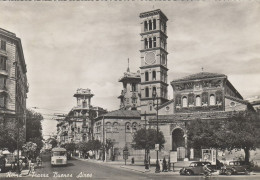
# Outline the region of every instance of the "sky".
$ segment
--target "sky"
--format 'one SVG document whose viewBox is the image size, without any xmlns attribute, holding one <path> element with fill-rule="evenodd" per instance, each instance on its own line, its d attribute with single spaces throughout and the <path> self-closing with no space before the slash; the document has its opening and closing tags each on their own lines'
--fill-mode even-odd
<svg viewBox="0 0 260 180">
<path fill-rule="evenodd" d="M 27 102 L 27 107 L 43 114 L 44 118 L 43 125 L 43 134 L 47 135 L 56 131 L 56 122 L 53 118 L 55 113 L 68 113 L 76 104 L 76 99 L 72 96 L 78 88 L 90 88 L 95 95 L 92 99 L 92 105 L 102 107 L 110 111 L 119 108 L 119 101 L 118 97 L 122 89 L 122 84 L 118 81 L 127 68 L 127 59 L 130 58 L 130 70 L 135 73 L 141 65 L 140 53 L 141 43 L 140 33 L 141 29 L 139 13 L 156 9 L 161 9 L 168 18 L 167 28 L 168 38 L 167 44 L 168 48 L 168 83 L 175 79 L 191 74 L 201 72 L 203 67 L 205 72 L 223 73 L 227 75 L 229 80 L 245 99 L 253 96 L 260 95 L 260 33 L 260 1 L 208 1 L 159 1 L 127 1 L 59 2 L 0 2 L 0 27 L 14 33 L 21 39 L 28 72 L 27 73 L 28 81 L 30 85 Z M 169 85 L 169 98 L 172 98 L 172 89 Z"/>
</svg>

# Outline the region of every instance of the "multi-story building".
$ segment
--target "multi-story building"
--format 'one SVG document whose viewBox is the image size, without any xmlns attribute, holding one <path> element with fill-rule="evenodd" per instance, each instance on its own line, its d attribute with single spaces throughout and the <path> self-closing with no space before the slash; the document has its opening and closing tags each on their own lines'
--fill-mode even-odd
<svg viewBox="0 0 260 180">
<path fill-rule="evenodd" d="M 91 98 L 95 95 L 93 94 L 92 94 L 90 89 L 83 89 L 79 88 L 74 95 L 74 96 L 77 100 L 77 106 L 73 107 L 66 117 L 58 122 L 57 126 L 58 136 L 57 138 L 60 143 L 77 142 L 75 143 L 82 141 L 87 141 L 91 139 L 93 139 L 93 132 L 94 118 L 103 114 L 107 112 L 106 110 L 100 107 L 93 107 L 91 104 Z"/>
<path fill-rule="evenodd" d="M 119 82 L 122 82 L 123 86 L 123 91 L 122 89 L 121 94 L 118 98 L 120 99 L 120 109 L 131 110 L 140 110 L 140 95 L 141 97 L 140 90 L 140 83 L 141 79 L 140 75 L 140 71 L 137 71 L 137 73 L 134 73 L 130 72 L 129 66 L 127 69 L 127 72 L 124 73 L 124 76 L 119 79 Z"/>
<path fill-rule="evenodd" d="M 29 89 L 27 79 L 27 70 L 22 46 L 21 39 L 17 37 L 14 33 L 8 31 L 0 28 L 0 122 L 4 124 L 4 125 L 8 125 L 12 126 L 17 123 L 17 121 L 21 122 L 24 126 L 26 117 L 26 102 L 28 90 Z"/>
</svg>

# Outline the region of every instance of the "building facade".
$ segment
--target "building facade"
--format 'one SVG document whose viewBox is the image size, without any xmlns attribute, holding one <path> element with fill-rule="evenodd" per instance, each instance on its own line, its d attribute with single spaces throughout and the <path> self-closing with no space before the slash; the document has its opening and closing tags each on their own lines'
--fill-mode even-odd
<svg viewBox="0 0 260 180">
<path fill-rule="evenodd" d="M 93 131 L 94 119 L 99 116 L 107 112 L 106 110 L 100 107 L 95 107 L 91 105 L 91 98 L 95 95 L 93 94 L 92 94 L 90 89 L 83 89 L 79 88 L 74 95 L 75 99 L 76 97 L 77 105 L 73 107 L 66 117 L 60 120 L 59 121 L 57 125 L 57 139 L 59 142 L 61 144 L 73 142 L 75 143 L 82 142 L 86 142 L 91 139 L 93 139 Z"/>
<path fill-rule="evenodd" d="M 177 155 L 179 160 L 189 159 L 198 160 L 201 158 L 201 150 L 188 149 L 187 144 L 187 126 L 190 121 L 199 119 L 208 120 L 223 120 L 228 118 L 237 113 L 249 110 L 253 110 L 253 108 L 249 102 L 243 99 L 243 98 L 230 82 L 225 74 L 221 74 L 204 72 L 200 72 L 180 79 L 174 80 L 171 83 L 173 90 L 173 100 L 158 107 L 158 114 L 159 128 L 163 133 L 166 140 L 165 149 L 160 153 L 164 155 L 169 155 L 173 151 L 177 151 Z M 158 120 L 154 117 L 150 122 L 155 127 Z"/>
<path fill-rule="evenodd" d="M 96 139 L 103 143 L 106 143 L 106 140 L 111 140 L 113 144 L 113 148 L 109 150 L 108 158 L 106 159 L 110 159 L 113 155 L 114 160 L 122 160 L 123 158 L 123 150 L 126 146 L 127 148 L 130 156 L 142 156 L 139 158 L 143 159 L 143 152 L 141 151 L 137 151 L 132 148 L 133 138 L 135 132 L 142 127 L 141 122 L 140 111 L 134 110 L 117 110 L 106 113 L 100 116 L 95 119 L 94 128 L 94 135 L 95 139 Z M 96 157 L 99 159 L 100 155 Z"/>
<path fill-rule="evenodd" d="M 13 126 L 19 122 L 24 127 L 21 129 L 25 130 L 26 110 L 26 103 L 27 95 L 29 88 L 27 80 L 27 69 L 23 52 L 23 48 L 22 46 L 21 39 L 17 37 L 14 33 L 8 31 L 0 28 L 0 120 L 1 124 Z M 25 133 L 25 131 L 22 132 Z"/>
</svg>

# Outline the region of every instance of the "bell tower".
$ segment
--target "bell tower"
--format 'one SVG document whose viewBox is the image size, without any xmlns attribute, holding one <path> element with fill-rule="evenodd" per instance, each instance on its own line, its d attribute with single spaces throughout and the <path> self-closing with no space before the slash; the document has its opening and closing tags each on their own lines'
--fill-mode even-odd
<svg viewBox="0 0 260 180">
<path fill-rule="evenodd" d="M 145 113 L 149 120 L 149 116 L 155 116 L 156 111 L 153 105 L 153 101 L 154 99 L 153 95 L 155 92 L 158 99 L 158 104 L 160 105 L 168 101 L 167 96 L 168 98 L 167 70 L 168 72 L 167 63 L 167 54 L 168 56 L 167 47 L 167 23 L 168 19 L 163 12 L 159 9 L 151 11 L 140 13 L 141 25 L 141 51 L 140 49 L 141 57 L 141 84 L 141 111 L 142 121 L 144 118 Z"/>
</svg>

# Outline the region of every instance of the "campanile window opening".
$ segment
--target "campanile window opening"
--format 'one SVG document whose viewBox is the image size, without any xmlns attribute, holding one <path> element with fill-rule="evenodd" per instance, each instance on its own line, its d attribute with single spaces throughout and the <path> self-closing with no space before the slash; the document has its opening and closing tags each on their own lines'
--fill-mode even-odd
<svg viewBox="0 0 260 180">
<path fill-rule="evenodd" d="M 155 31 L 156 27 L 156 19 L 153 19 L 153 28 Z"/>
<path fill-rule="evenodd" d="M 145 89 L 145 97 L 149 97 L 149 88 L 147 86 Z"/>
<path fill-rule="evenodd" d="M 152 73 L 152 79 L 155 80 L 156 80 L 156 73 L 155 69 Z"/>
<path fill-rule="evenodd" d="M 145 43 L 144 44 L 144 48 L 147 49 L 148 47 L 148 41 L 146 37 L 144 41 Z"/>
<path fill-rule="evenodd" d="M 146 70 L 145 75 L 145 81 L 149 81 L 149 74 Z"/>
<path fill-rule="evenodd" d="M 149 48 L 152 48 L 152 38 L 149 38 Z"/>
<path fill-rule="evenodd" d="M 144 31 L 147 31 L 148 30 L 148 26 L 147 21 L 144 21 Z"/>
<path fill-rule="evenodd" d="M 5 51 L 6 51 L 6 41 L 2 40 L 1 41 L 1 49 Z"/>
<path fill-rule="evenodd" d="M 152 30 L 152 22 L 153 21 L 149 20 L 149 30 Z"/>
<path fill-rule="evenodd" d="M 156 47 L 156 37 L 153 37 L 153 47 Z"/>
</svg>

